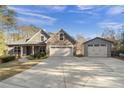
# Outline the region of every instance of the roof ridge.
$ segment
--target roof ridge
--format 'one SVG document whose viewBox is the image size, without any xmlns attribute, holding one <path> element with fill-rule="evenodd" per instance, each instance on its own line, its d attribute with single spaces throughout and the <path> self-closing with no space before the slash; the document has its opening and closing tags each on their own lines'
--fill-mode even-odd
<svg viewBox="0 0 124 93">
<path fill-rule="evenodd" d="M 99 39 L 100 39 L 113 43 L 113 42 L 104 38 L 100 37 L 96 37 L 94 38 L 89 40 L 83 43 L 84 44 L 93 40 L 98 38 Z"/>
</svg>

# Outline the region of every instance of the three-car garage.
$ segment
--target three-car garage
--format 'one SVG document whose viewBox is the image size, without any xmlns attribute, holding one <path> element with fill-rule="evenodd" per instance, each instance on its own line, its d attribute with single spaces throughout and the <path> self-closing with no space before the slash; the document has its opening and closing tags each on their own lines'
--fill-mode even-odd
<svg viewBox="0 0 124 93">
<path fill-rule="evenodd" d="M 112 42 L 108 40 L 101 38 L 97 37 L 95 38 L 85 42 L 84 43 L 82 47 L 84 48 L 84 53 L 81 54 L 84 54 L 84 56 L 91 57 L 110 57 L 111 55 Z M 74 45 L 50 45 L 49 48 L 49 55 L 52 56 L 73 56 L 74 52 Z"/>
</svg>

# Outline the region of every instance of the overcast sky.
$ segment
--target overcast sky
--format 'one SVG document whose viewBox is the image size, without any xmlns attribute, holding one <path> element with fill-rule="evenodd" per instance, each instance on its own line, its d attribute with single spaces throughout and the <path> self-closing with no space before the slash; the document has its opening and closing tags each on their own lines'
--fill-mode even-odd
<svg viewBox="0 0 124 93">
<path fill-rule="evenodd" d="M 28 25 L 32 24 L 44 29 L 49 32 L 56 32 L 60 29 L 63 28 L 67 32 L 73 36 L 76 36 L 76 34 L 81 34 L 88 38 L 90 37 L 91 38 L 98 36 L 100 36 L 102 32 L 104 27 L 109 26 L 111 26 L 115 28 L 116 29 L 122 25 L 124 21 L 124 6 L 83 6 L 44 6 L 46 5 L 38 6 L 39 5 L 33 6 L 28 5 L 26 6 L 8 6 L 8 8 L 13 10 L 17 13 L 16 16 L 17 21 L 18 19 L 18 24 L 21 25 Z"/>
</svg>

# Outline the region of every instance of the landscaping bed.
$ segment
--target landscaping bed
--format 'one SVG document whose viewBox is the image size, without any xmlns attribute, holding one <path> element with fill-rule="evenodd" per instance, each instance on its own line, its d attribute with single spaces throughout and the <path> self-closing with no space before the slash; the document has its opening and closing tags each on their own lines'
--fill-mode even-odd
<svg viewBox="0 0 124 93">
<path fill-rule="evenodd" d="M 120 57 L 117 56 L 112 58 L 116 58 L 121 60 L 124 61 L 124 57 Z"/>
<path fill-rule="evenodd" d="M 0 59 L 0 63 L 4 63 L 15 60 L 17 58 L 14 56 L 1 56 Z"/>
<path fill-rule="evenodd" d="M 23 62 L 13 61 L 5 63 L 0 64 L 0 81 L 6 79 L 19 73 L 31 68 L 32 67 L 40 62 L 41 62 L 41 58 L 40 60 L 32 60 L 28 62 Z"/>
</svg>

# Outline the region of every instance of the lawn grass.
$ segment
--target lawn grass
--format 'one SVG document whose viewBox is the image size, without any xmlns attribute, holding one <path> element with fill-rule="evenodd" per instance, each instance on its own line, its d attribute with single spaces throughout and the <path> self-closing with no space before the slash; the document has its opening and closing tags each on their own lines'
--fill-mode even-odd
<svg viewBox="0 0 124 93">
<path fill-rule="evenodd" d="M 13 76 L 28 69 L 29 69 L 35 65 L 41 62 L 41 60 L 32 60 L 28 62 L 22 62 L 14 61 L 6 63 L 4 63 L 0 64 L 0 81 L 1 81 L 8 78 Z"/>
</svg>

